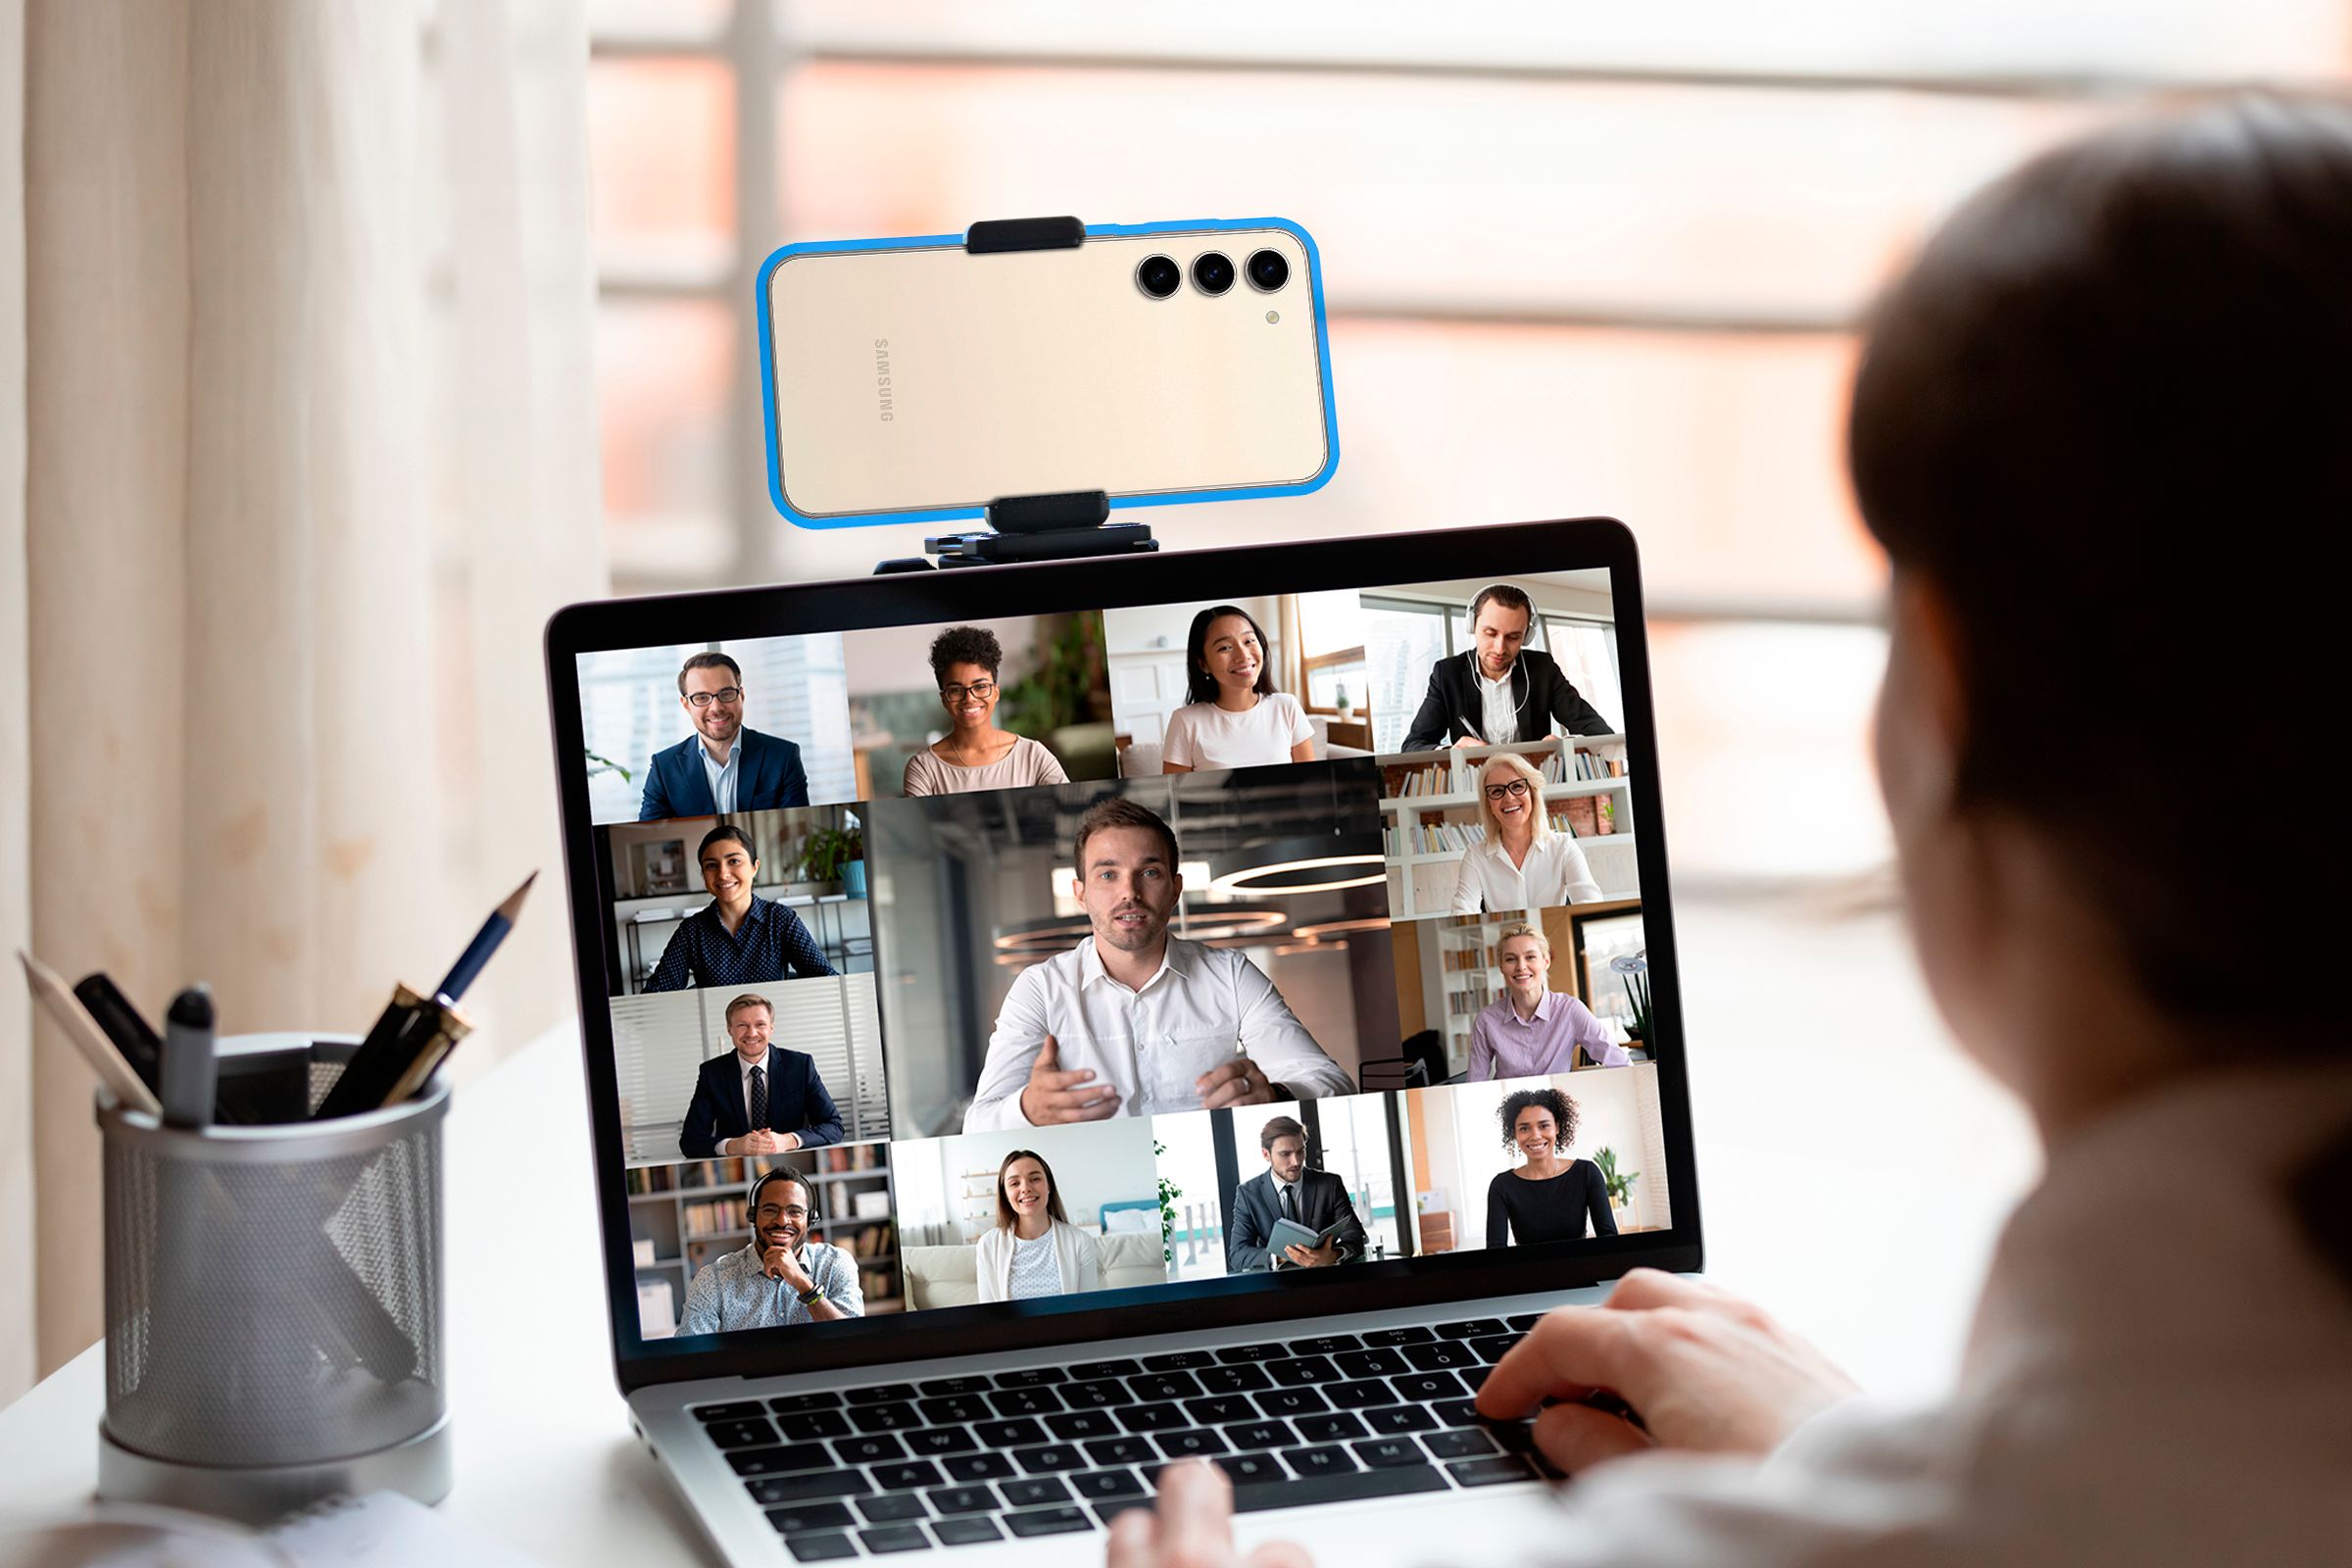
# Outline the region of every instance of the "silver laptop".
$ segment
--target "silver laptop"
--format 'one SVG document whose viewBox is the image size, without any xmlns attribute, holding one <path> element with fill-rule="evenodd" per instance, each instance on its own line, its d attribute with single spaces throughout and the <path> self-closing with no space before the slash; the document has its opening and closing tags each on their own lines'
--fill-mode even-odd
<svg viewBox="0 0 2352 1568">
<path fill-rule="evenodd" d="M 1629 1267 L 1696 1270 L 1701 1247 L 1637 552 L 1620 524 L 1583 519 L 575 605 L 550 622 L 548 652 L 615 1374 L 635 1424 L 727 1561 L 813 1561 L 929 1550 L 984 1562 L 1100 1555 L 1107 1520 L 1149 1501 L 1166 1465 L 1198 1455 L 1231 1475 L 1244 1537 L 1298 1536 L 1328 1555 L 1457 1553 L 1468 1506 L 1486 1535 L 1543 1521 L 1549 1476 L 1522 1425 L 1479 1418 L 1477 1384 L 1545 1309 L 1590 1301 Z"/>
</svg>

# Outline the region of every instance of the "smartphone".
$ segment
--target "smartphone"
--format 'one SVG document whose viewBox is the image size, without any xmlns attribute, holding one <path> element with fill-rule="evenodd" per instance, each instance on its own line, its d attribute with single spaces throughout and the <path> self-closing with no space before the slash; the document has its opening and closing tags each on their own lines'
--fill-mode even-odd
<svg viewBox="0 0 2352 1568">
<path fill-rule="evenodd" d="M 1308 493 L 1330 480 L 1339 457 L 1318 255 L 1307 231 L 1287 220 L 1262 219 L 1087 226 L 1043 249 L 970 250 L 961 235 L 794 244 L 769 255 L 757 280 L 770 494 L 779 513 L 799 524 L 820 528 L 977 517 L 1002 497 L 1102 490 L 1113 508 Z"/>
</svg>

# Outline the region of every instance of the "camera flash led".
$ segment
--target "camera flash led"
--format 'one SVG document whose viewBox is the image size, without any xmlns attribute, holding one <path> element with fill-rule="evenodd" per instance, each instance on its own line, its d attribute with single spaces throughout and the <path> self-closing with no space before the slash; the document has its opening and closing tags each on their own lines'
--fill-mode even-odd
<svg viewBox="0 0 2352 1568">
<path fill-rule="evenodd" d="M 1271 311 L 1267 311 L 1265 318 L 1266 321 L 1270 324 L 1279 322 L 1279 312 Z"/>
</svg>

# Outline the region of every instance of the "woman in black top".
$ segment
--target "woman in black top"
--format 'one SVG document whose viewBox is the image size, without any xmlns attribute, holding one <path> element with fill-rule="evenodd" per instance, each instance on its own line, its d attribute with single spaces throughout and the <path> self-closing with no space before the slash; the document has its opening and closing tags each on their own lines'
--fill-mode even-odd
<svg viewBox="0 0 2352 1568">
<path fill-rule="evenodd" d="M 1579 1118 L 1576 1102 L 1556 1088 L 1514 1092 L 1504 1100 L 1499 1112 L 1505 1149 L 1516 1148 L 1526 1156 L 1523 1165 L 1497 1174 L 1490 1184 L 1486 1233 L 1488 1246 L 1527 1245 L 1617 1234 L 1604 1181 L 1592 1161 L 1562 1158 L 1574 1139 Z"/>
</svg>

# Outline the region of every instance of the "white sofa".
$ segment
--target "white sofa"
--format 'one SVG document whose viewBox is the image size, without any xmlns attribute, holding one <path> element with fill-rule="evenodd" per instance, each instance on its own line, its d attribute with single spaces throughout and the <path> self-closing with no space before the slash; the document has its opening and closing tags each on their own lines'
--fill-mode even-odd
<svg viewBox="0 0 2352 1568">
<path fill-rule="evenodd" d="M 978 1301 L 976 1249 L 968 1245 L 905 1248 L 903 1261 L 910 1309 L 918 1310 L 970 1304 Z M 1124 1289 L 1164 1284 L 1168 1280 L 1161 1240 L 1155 1228 L 1152 1232 L 1098 1236 L 1102 1289 Z"/>
</svg>

